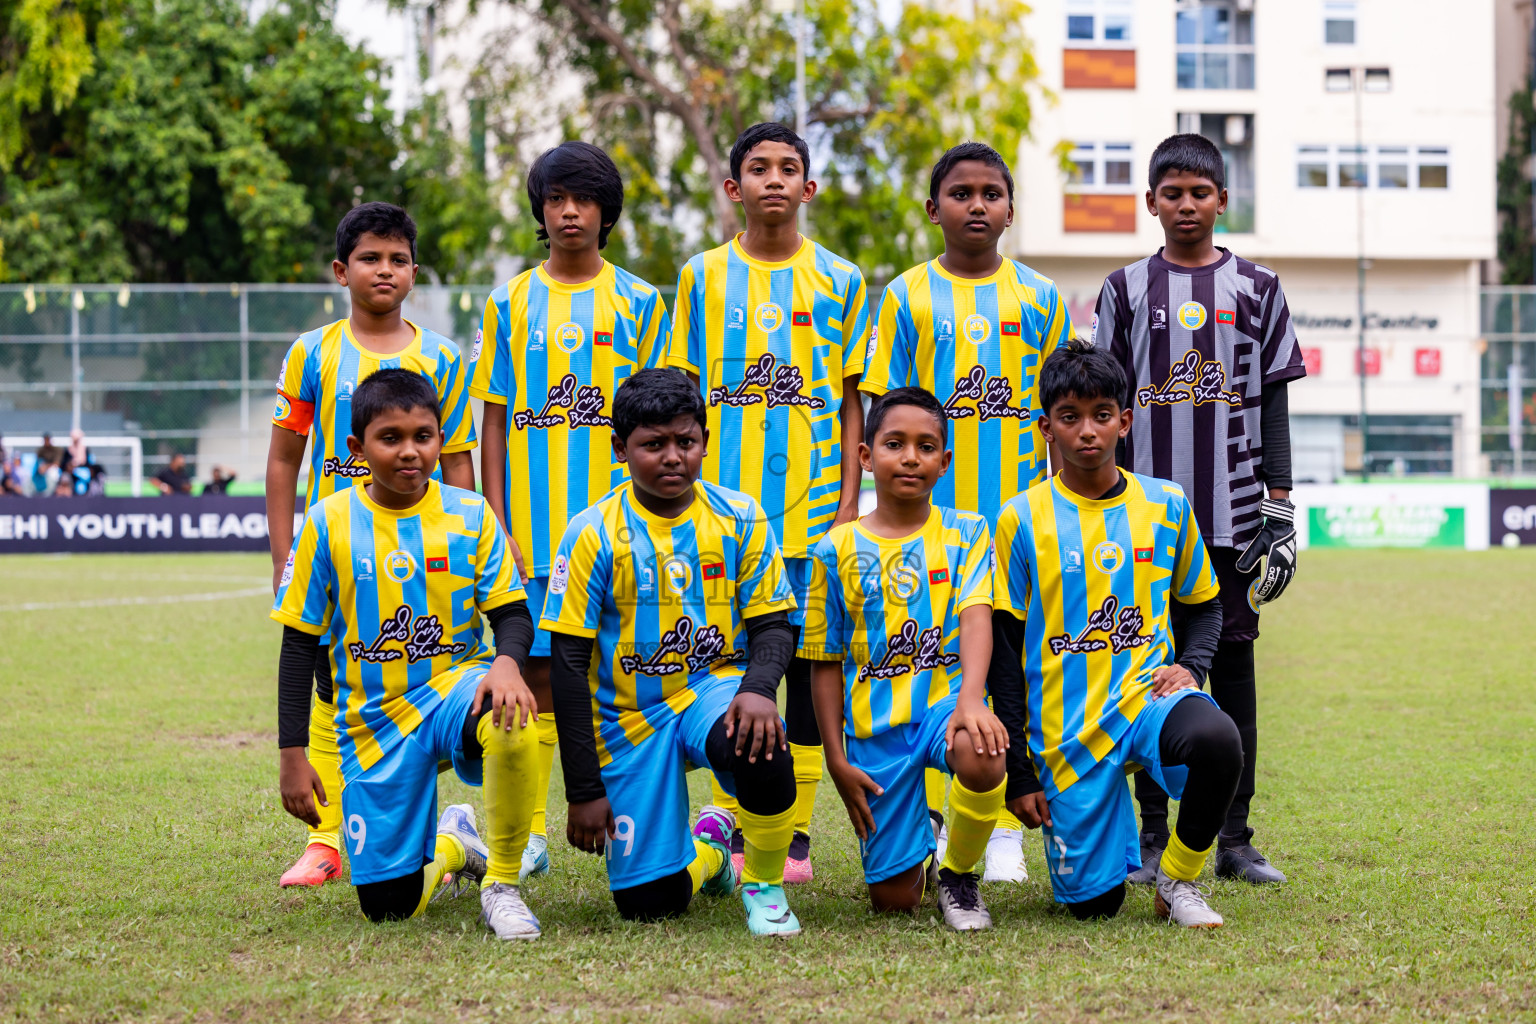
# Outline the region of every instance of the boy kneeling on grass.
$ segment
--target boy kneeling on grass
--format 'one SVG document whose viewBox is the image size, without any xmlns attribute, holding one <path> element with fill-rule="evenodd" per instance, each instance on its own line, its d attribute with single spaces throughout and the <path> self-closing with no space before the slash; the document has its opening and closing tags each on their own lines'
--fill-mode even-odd
<svg viewBox="0 0 1536 1024">
<path fill-rule="evenodd" d="M 831 529 L 815 548 L 801 656 L 813 660 L 812 689 L 821 735 L 844 740 L 826 745 L 826 763 L 858 835 L 871 902 L 877 911 L 912 911 L 924 892 L 924 864 L 936 850 L 937 826 L 930 821 L 925 789 L 925 769 L 952 773 L 948 846 L 941 863 L 929 866 L 945 923 L 960 932 L 991 927 L 973 866 L 981 860 L 1003 804 L 1008 736 L 986 704 L 986 674 L 991 651 L 991 537 L 982 515 L 932 505 L 929 496 L 950 465 L 944 408 L 930 392 L 905 386 L 887 392 L 873 400 L 859 452 L 862 468 L 873 473 L 877 502 L 869 516 Z"/>
<path fill-rule="evenodd" d="M 327 634 L 337 708 L 334 725 L 345 784 L 339 796 L 353 880 L 364 915 L 375 922 L 419 915 L 448 873 L 481 883 L 482 921 L 501 939 L 537 939 L 541 928 L 517 889 L 520 855 L 528 840 L 537 774 L 537 738 L 528 721 L 536 705 L 520 674 L 532 639 L 532 619 L 503 534 L 481 495 L 430 479 L 444 441 L 437 396 L 430 380 L 410 369 L 381 369 L 358 385 L 352 397 L 350 451 L 372 474 L 367 486 L 344 489 L 312 505 L 281 573 L 272 618 L 284 625 L 279 667 L 280 788 L 285 809 L 312 826 L 319 823 L 317 804 L 333 799 L 304 755 L 310 728 L 309 695 L 319 649 L 314 638 Z M 484 786 L 489 843 L 481 841 L 470 806 L 452 805 L 436 817 L 438 763 L 450 760 L 465 783 Z M 482 615 L 492 624 L 495 651 L 481 640 Z"/>
<path fill-rule="evenodd" d="M 1072 343 L 1051 353 L 1041 368 L 1039 428 L 1064 459 L 1061 472 L 1009 501 L 999 517 L 996 549 L 994 643 L 989 683 L 998 715 L 1009 730 L 1008 804 L 1029 828 L 1042 827 L 1054 897 L 1080 919 L 1114 916 L 1124 900 L 1126 875 L 1141 865 L 1127 771 L 1145 770 L 1182 803 L 1175 829 L 1156 870 L 1156 912 L 1176 925 L 1214 928 L 1224 923 L 1195 886 L 1232 799 L 1244 763 L 1239 735 L 1230 718 L 1201 690 L 1222 628 L 1217 579 L 1186 495 L 1176 483 L 1122 471 L 1115 466 L 1116 444 L 1131 428 L 1124 371 L 1109 353 Z M 1175 652 L 1170 613 L 1175 600 L 1190 612 L 1180 648 Z"/>
</svg>

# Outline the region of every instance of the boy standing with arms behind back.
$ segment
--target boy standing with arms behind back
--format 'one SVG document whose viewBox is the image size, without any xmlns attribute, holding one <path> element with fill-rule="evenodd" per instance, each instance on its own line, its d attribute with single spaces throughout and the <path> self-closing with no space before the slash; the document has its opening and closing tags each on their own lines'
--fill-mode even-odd
<svg viewBox="0 0 1536 1024">
<path fill-rule="evenodd" d="M 932 168 L 927 214 L 943 231 L 944 253 L 907 271 L 886 288 L 862 389 L 875 397 L 902 386 L 921 386 L 941 400 L 949 423 L 947 445 L 954 453 L 953 463 L 933 493 L 937 505 L 979 513 L 994 530 L 1003 504 L 1047 475 L 1047 447 L 1032 423 L 1038 411 L 1037 376 L 1041 362 L 1072 333 L 1068 313 L 1052 281 L 1000 253 L 997 245 L 1013 219 L 1014 180 L 1002 155 L 980 142 L 967 142 L 950 148 Z M 1022 823 L 1005 810 L 987 847 L 984 882 L 1026 880 Z M 943 803 L 943 775 L 932 770 L 928 784 L 929 811 L 939 822 Z"/>
<path fill-rule="evenodd" d="M 733 202 L 741 203 L 748 228 L 725 245 L 691 258 L 680 275 L 668 362 L 698 379 L 707 404 L 711 449 L 703 467 L 703 478 L 754 497 L 778 539 L 797 604 L 793 625 L 802 626 L 813 548 L 830 527 L 856 519 L 861 474 L 856 451 L 863 433 L 863 411 L 856 389 L 864 367 L 867 306 L 864 278 L 858 267 L 797 233 L 797 210 L 816 195 L 806 142 L 784 125 L 762 122 L 741 133 L 731 151 L 731 178 L 722 185 Z M 796 815 L 786 881 L 811 881 L 809 826 L 824 762 L 810 690 L 810 661 L 796 656 L 788 669 L 785 717 L 796 769 Z M 735 803 L 716 785 L 715 802 L 732 810 Z M 732 836 L 733 856 L 740 857 L 740 835 Z"/>
<path fill-rule="evenodd" d="M 1152 256 L 1113 273 L 1104 284 L 1095 312 L 1094 341 L 1120 361 L 1129 383 L 1128 405 L 1136 416 L 1123 445 L 1121 464 L 1134 472 L 1177 481 L 1189 498 L 1221 585 L 1225 624 L 1209 674 L 1212 697 L 1235 721 L 1243 742 L 1244 764 L 1241 780 L 1217 842 L 1216 875 L 1262 884 L 1286 880 L 1252 845 L 1248 816 L 1255 785 L 1256 701 L 1253 643 L 1258 635 L 1259 605 L 1279 598 L 1295 572 L 1296 554 L 1286 385 L 1307 372 L 1277 275 L 1213 244 L 1215 220 L 1226 208 L 1223 158 L 1215 145 L 1200 135 L 1182 134 L 1165 139 L 1151 156 L 1146 207 L 1162 221 L 1166 245 Z M 1132 883 L 1152 884 L 1158 855 L 1168 842 L 1168 798 L 1148 775 L 1137 776 L 1137 796 L 1142 812 L 1142 868 L 1131 875 Z"/>
</svg>

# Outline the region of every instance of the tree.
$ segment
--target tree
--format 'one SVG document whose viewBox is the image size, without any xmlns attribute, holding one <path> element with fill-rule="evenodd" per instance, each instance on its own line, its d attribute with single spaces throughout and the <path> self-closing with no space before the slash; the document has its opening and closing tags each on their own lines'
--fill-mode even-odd
<svg viewBox="0 0 1536 1024">
<path fill-rule="evenodd" d="M 1509 100 L 1510 124 L 1506 150 L 1497 167 L 1497 207 L 1500 218 L 1497 246 L 1502 283 L 1508 285 L 1526 285 L 1536 281 L 1536 258 L 1533 254 L 1536 236 L 1532 213 L 1533 189 L 1526 167 L 1532 152 L 1533 131 L 1536 127 L 1536 108 L 1530 88 L 1515 89 Z"/>
<path fill-rule="evenodd" d="M 772 13 L 758 0 L 730 6 L 666 0 L 500 0 L 522 10 L 533 27 L 539 66 L 530 90 L 500 89 L 512 110 L 540 110 L 551 80 L 574 73 L 584 100 L 564 113 L 567 130 L 605 146 L 625 173 L 628 196 L 618 247 L 637 271 L 657 281 L 675 278 L 678 254 L 707 237 L 726 238 L 739 228 L 739 215 L 719 186 L 728 173 L 728 149 L 738 132 L 758 120 L 793 121 L 794 48 L 791 18 Z M 971 18 L 906 3 L 894 25 L 881 20 L 879 0 L 808 0 L 807 96 L 814 175 L 827 191 L 809 208 L 815 236 L 880 279 L 932 254 L 933 243 L 922 208 L 929 167 L 948 145 L 972 137 L 989 143 L 1011 159 L 1028 129 L 1037 69 L 1022 27 L 1027 8 L 1017 0 L 977 0 Z M 508 52 L 508 40 L 492 40 L 487 51 Z"/>
</svg>

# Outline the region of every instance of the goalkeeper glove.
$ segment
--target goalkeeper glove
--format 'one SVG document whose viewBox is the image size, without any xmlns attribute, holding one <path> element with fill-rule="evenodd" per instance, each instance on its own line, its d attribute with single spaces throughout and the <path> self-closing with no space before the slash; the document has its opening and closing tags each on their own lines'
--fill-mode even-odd
<svg viewBox="0 0 1536 1024">
<path fill-rule="evenodd" d="M 1276 600 L 1283 593 L 1296 571 L 1297 550 L 1293 503 L 1285 499 L 1265 499 L 1261 507 L 1262 521 L 1258 534 L 1236 559 L 1235 567 L 1239 573 L 1250 573 L 1257 567 L 1259 576 L 1253 593 L 1261 604 Z"/>
</svg>

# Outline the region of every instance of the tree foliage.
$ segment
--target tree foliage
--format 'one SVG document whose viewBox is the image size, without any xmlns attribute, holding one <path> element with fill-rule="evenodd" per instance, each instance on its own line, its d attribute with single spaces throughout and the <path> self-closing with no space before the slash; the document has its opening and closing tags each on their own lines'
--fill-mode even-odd
<svg viewBox="0 0 1536 1024">
<path fill-rule="evenodd" d="M 523 11 L 533 25 L 538 72 L 493 90 L 516 110 L 549 109 L 548 83 L 574 72 L 580 98 L 550 120 L 608 149 L 626 176 L 626 219 L 613 256 L 651 280 L 670 281 L 690 250 L 740 229 L 739 215 L 722 191 L 731 143 L 741 130 L 760 119 L 794 123 L 794 18 L 773 12 L 760 0 L 734 4 L 651 0 L 499 0 Z M 824 189 L 809 211 L 813 236 L 882 279 L 932 254 L 937 240 L 923 212 L 930 166 L 946 147 L 966 139 L 984 140 L 1012 159 L 1028 129 L 1038 71 L 1022 27 L 1027 8 L 1018 0 L 977 0 L 969 17 L 907 2 L 893 24 L 881 18 L 879 0 L 807 0 L 807 134 L 813 150 L 813 174 Z M 506 53 L 507 41 L 495 40 L 487 52 Z M 495 56 L 485 65 L 493 70 L 505 63 Z"/>
<path fill-rule="evenodd" d="M 403 202 L 423 224 L 435 224 L 441 211 L 456 215 L 456 232 L 447 243 L 435 237 L 427 275 L 451 279 L 486 273 L 500 218 L 480 176 L 460 173 L 459 146 L 442 114 L 415 120 L 426 127 L 411 138 L 391 121 L 385 66 L 336 32 L 325 0 L 292 0 L 267 7 L 253 21 L 243 0 L 120 0 L 94 20 L 49 36 L 32 30 L 20 53 L 0 52 L 0 114 L 0 161 L 9 169 L 0 188 L 0 279 L 27 281 L 289 281 L 326 277 L 335 224 L 354 203 L 372 198 Z M 12 5 L 11 20 L 30 26 L 33 8 L 56 6 L 66 21 L 80 18 L 78 4 L 1 0 Z M 401 151 L 406 140 L 430 154 L 430 174 Z"/>
<path fill-rule="evenodd" d="M 1515 89 L 1509 100 L 1509 135 L 1505 151 L 1497 167 L 1497 205 L 1500 221 L 1497 243 L 1498 257 L 1501 269 L 1501 283 L 1508 285 L 1525 285 L 1536 283 L 1536 257 L 1532 254 L 1536 243 L 1536 224 L 1533 220 L 1533 191 L 1527 168 L 1532 152 L 1533 131 L 1536 127 L 1536 108 L 1530 88 Z"/>
</svg>

